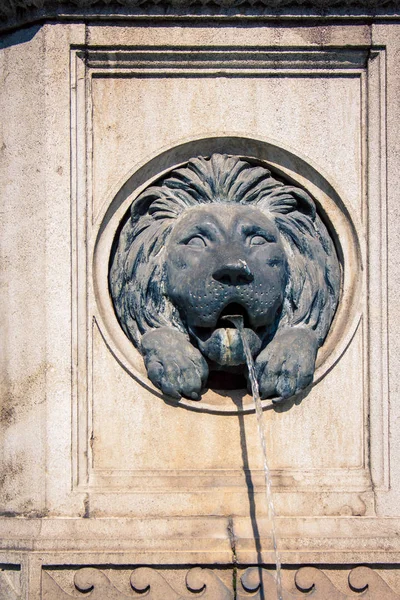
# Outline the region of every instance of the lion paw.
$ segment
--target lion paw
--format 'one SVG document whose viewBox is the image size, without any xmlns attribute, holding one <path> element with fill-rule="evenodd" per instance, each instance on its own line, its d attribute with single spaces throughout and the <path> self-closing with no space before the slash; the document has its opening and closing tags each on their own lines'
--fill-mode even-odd
<svg viewBox="0 0 400 600">
<path fill-rule="evenodd" d="M 280 330 L 271 342 L 259 355 L 256 360 L 255 365 L 261 399 L 277 396 L 276 401 L 282 401 L 298 393 L 311 384 L 313 378 L 318 342 L 316 334 L 311 330 L 302 327 Z"/>
<path fill-rule="evenodd" d="M 201 391 L 207 381 L 208 373 L 208 365 L 198 349 L 193 346 L 182 332 L 167 327 L 163 327 L 145 334 L 142 339 L 142 349 L 149 379 L 165 394 L 174 398 L 186 397 L 193 400 L 200 399 Z"/>
</svg>

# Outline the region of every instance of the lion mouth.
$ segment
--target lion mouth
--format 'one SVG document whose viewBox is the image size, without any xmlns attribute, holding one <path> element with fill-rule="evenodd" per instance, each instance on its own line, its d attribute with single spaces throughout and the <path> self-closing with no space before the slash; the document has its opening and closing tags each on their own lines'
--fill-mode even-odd
<svg viewBox="0 0 400 600">
<path fill-rule="evenodd" d="M 234 322 L 229 320 L 231 318 L 238 317 L 242 318 L 244 328 L 251 328 L 250 320 L 249 315 L 246 309 L 241 305 L 237 303 L 230 303 L 224 308 L 220 314 L 216 324 L 215 329 L 222 328 L 237 328 Z"/>
<path fill-rule="evenodd" d="M 219 329 L 236 329 L 235 324 L 228 318 L 241 316 L 243 320 L 243 327 L 246 329 L 252 329 L 249 315 L 245 307 L 237 303 L 229 303 L 220 313 L 213 327 L 206 327 L 198 326 L 190 328 L 200 340 L 206 340 L 211 336 L 213 332 Z"/>
<path fill-rule="evenodd" d="M 245 364 L 246 358 L 243 344 L 242 335 L 245 336 L 252 355 L 254 356 L 260 351 L 262 342 L 260 337 L 252 328 L 250 322 L 250 317 L 245 307 L 237 303 L 229 303 L 221 312 L 218 317 L 214 327 L 196 327 L 190 328 L 191 334 L 195 339 L 203 355 L 216 364 L 224 366 L 234 366 Z M 234 323 L 229 320 L 232 316 L 232 319 L 241 317 L 243 321 L 243 327 L 242 332 L 238 330 Z"/>
</svg>

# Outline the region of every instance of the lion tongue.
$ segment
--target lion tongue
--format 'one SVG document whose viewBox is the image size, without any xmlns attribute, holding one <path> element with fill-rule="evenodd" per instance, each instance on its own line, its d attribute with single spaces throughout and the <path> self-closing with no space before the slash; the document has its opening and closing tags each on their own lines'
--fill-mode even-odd
<svg viewBox="0 0 400 600">
<path fill-rule="evenodd" d="M 243 319 L 243 316 L 238 314 L 231 314 L 227 315 L 227 314 L 223 316 L 222 315 L 221 320 L 227 320 L 238 319 Z"/>
<path fill-rule="evenodd" d="M 236 326 L 238 330 L 243 328 L 243 316 L 238 314 L 233 314 L 231 315 L 225 315 L 220 318 L 220 320 L 225 320 L 230 322 Z M 239 328 L 238 324 L 239 322 L 240 326 Z"/>
<path fill-rule="evenodd" d="M 237 328 L 241 326 L 242 327 L 250 327 L 250 320 L 249 315 L 245 307 L 240 304 L 234 302 L 228 304 L 222 311 L 217 322 L 216 329 L 219 327 L 231 327 L 233 326 Z"/>
<path fill-rule="evenodd" d="M 214 362 L 223 366 L 234 366 L 246 363 L 246 359 L 241 338 L 238 330 L 231 328 L 217 328 L 207 340 L 198 340 L 199 347 L 202 353 Z M 254 331 L 246 328 L 244 331 L 253 356 L 257 354 L 261 347 L 261 341 Z"/>
</svg>

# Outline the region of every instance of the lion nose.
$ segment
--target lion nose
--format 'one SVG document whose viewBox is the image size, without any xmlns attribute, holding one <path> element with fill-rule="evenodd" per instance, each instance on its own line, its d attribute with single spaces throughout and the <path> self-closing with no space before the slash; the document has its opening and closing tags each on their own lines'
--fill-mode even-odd
<svg viewBox="0 0 400 600">
<path fill-rule="evenodd" d="M 237 261 L 228 263 L 217 269 L 213 274 L 214 279 L 224 284 L 231 285 L 240 285 L 249 283 L 253 281 L 254 277 L 246 262 L 242 259 Z"/>
</svg>

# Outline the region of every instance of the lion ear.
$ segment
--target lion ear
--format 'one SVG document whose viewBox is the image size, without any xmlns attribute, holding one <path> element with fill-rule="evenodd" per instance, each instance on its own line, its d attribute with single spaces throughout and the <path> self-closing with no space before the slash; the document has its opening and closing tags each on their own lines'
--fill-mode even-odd
<svg viewBox="0 0 400 600">
<path fill-rule="evenodd" d="M 269 205 L 269 211 L 284 214 L 291 213 L 297 211 L 309 217 L 314 220 L 316 216 L 316 208 L 314 202 L 308 194 L 300 188 L 287 186 L 286 185 L 275 189 L 268 197 Z"/>
<path fill-rule="evenodd" d="M 146 190 L 132 203 L 130 211 L 132 221 L 135 222 L 141 217 L 147 213 L 151 204 L 157 200 L 164 195 L 161 187 L 156 186 L 152 186 Z"/>
</svg>

